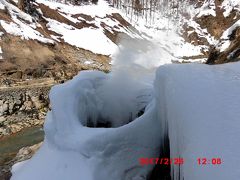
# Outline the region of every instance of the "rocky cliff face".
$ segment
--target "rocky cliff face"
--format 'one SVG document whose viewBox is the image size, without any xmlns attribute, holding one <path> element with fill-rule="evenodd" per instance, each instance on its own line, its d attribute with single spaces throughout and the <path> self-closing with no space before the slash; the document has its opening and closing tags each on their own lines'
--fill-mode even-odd
<svg viewBox="0 0 240 180">
<path fill-rule="evenodd" d="M 32 87 L 12 88 L 8 88 L 0 89 L 0 136 L 8 135 L 20 131 L 21 129 L 33 126 L 39 126 L 43 125 L 43 122 L 49 105 L 48 100 L 48 92 L 51 86 L 40 86 L 36 87 Z"/>
<path fill-rule="evenodd" d="M 235 0 L 226 0 L 222 1 L 218 0 L 212 0 L 208 1 L 200 1 L 194 5 L 193 11 L 195 11 L 198 13 L 192 13 L 191 18 L 188 18 L 183 27 L 183 36 L 185 40 L 192 43 L 197 46 L 201 46 L 203 53 L 207 59 L 207 64 L 217 64 L 229 62 L 238 60 L 239 56 L 239 50 L 240 46 L 239 41 L 240 14 L 240 6 L 239 1 Z"/>
</svg>

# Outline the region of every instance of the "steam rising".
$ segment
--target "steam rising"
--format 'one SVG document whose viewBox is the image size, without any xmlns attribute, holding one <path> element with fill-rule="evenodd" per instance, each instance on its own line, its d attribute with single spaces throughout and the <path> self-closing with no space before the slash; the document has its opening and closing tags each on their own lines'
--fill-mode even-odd
<svg viewBox="0 0 240 180">
<path fill-rule="evenodd" d="M 142 112 L 152 98 L 153 81 L 154 79 L 156 68 L 160 65 L 166 63 L 161 61 L 161 54 L 164 51 L 155 44 L 149 41 L 141 39 L 135 39 L 135 40 L 124 37 L 121 42 L 118 53 L 113 57 L 113 66 L 111 72 L 98 90 L 98 94 L 101 100 L 104 102 L 101 108 L 101 117 L 110 121 L 113 127 L 117 127 L 125 124 L 135 119 L 138 115 L 141 110 Z"/>
</svg>

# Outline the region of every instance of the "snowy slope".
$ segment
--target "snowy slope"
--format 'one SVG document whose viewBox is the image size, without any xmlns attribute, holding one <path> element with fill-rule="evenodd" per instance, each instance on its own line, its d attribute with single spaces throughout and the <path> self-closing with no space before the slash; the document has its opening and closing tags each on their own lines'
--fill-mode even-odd
<svg viewBox="0 0 240 180">
<path fill-rule="evenodd" d="M 2 19 L 0 20 L 0 24 L 6 32 L 3 33 L 8 33 L 16 36 L 20 36 L 24 39 L 32 39 L 44 43 L 48 43 L 52 44 L 60 42 L 67 43 L 74 46 L 88 50 L 98 54 L 111 55 L 116 51 L 117 47 L 116 42 L 107 35 L 106 31 L 113 36 L 117 36 L 117 34 L 122 33 L 134 38 L 136 37 L 141 38 L 136 30 L 135 32 L 121 22 L 121 18 L 115 19 L 113 13 L 117 14 L 118 10 L 110 7 L 104 0 L 100 0 L 98 4 L 96 5 L 74 6 L 46 0 L 37 0 L 34 5 L 40 15 L 41 20 L 37 20 L 37 18 L 25 13 L 16 6 L 10 3 L 6 0 L 2 0 L 0 3 L 0 9 L 7 9 L 11 17 L 11 21 Z"/>
<path fill-rule="evenodd" d="M 176 61 L 180 62 L 182 61 L 184 56 L 190 57 L 193 56 L 201 56 L 202 54 L 201 49 L 203 48 L 200 46 L 194 46 L 194 45 L 190 43 L 185 41 L 183 37 L 180 34 L 180 28 L 182 24 L 178 21 L 174 21 L 174 17 L 167 17 L 163 14 L 160 13 L 162 12 L 156 12 L 152 18 L 152 20 L 146 21 L 145 16 L 135 16 L 131 14 L 126 14 L 128 13 L 123 10 L 122 11 L 122 16 L 126 18 L 135 27 L 142 33 L 143 37 L 155 43 L 158 47 L 158 48 L 163 50 L 164 52 L 163 56 L 166 60 L 166 63 L 170 63 Z M 197 61 L 201 62 L 205 61 L 205 59 L 198 59 Z"/>
<path fill-rule="evenodd" d="M 191 5 L 187 1 L 181 2 L 174 2 L 180 6 L 176 9 L 171 4 L 165 7 L 161 8 L 152 12 L 146 8 L 144 14 L 131 13 L 131 11 L 127 8 L 121 10 L 124 17 L 142 32 L 142 34 L 152 41 L 154 41 L 166 50 L 169 55 L 166 58 L 170 59 L 170 61 L 187 62 L 206 62 L 211 47 L 215 47 L 223 51 L 229 47 L 231 43 L 229 39 L 226 35 L 229 31 L 229 29 L 234 29 L 239 25 L 235 25 L 240 18 L 239 13 L 240 1 L 227 1 L 219 2 L 215 0 L 208 0 L 204 1 L 193 1 Z M 218 34 L 223 31 L 220 36 Z M 236 12 L 235 16 L 232 15 Z"/>
<path fill-rule="evenodd" d="M 6 1 L 1 1 L 0 4 L 2 9 L 7 9 L 9 12 L 13 21 L 14 22 L 8 22 L 4 20 L 0 20 L 0 24 L 4 29 L 7 33 L 18 36 L 20 36 L 23 38 L 28 39 L 32 39 L 37 40 L 44 43 L 53 43 L 53 41 L 49 39 L 44 37 L 42 34 L 35 30 L 39 24 L 35 23 L 34 24 L 34 20 L 30 15 L 23 12 L 15 6 Z M 30 24 L 28 24 L 24 22 L 28 22 Z"/>
<path fill-rule="evenodd" d="M 218 65 L 214 66 L 190 64 L 188 65 L 173 65 L 163 66 L 158 69 L 157 76 L 155 82 L 155 91 L 157 95 L 157 103 L 156 110 L 158 113 L 158 118 L 161 122 L 161 130 L 162 134 L 169 132 L 170 148 L 170 154 L 171 158 L 182 157 L 186 161 L 179 169 L 176 165 L 172 165 L 172 175 L 173 179 L 197 180 L 210 179 L 227 180 L 225 179 L 238 180 L 240 175 L 239 166 L 239 161 L 240 157 L 239 153 L 240 141 L 239 143 L 240 131 L 240 118 L 239 106 L 240 98 L 239 94 L 240 84 L 240 63 L 232 63 L 230 64 Z M 206 164 L 199 165 L 197 159 L 200 158 L 208 158 Z M 213 164 L 212 159 L 217 159 L 221 158 L 221 164 Z"/>
</svg>

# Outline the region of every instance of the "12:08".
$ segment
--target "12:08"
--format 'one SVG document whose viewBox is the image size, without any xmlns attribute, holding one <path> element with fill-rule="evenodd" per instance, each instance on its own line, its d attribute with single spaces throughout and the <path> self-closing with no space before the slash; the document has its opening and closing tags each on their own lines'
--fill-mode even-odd
<svg viewBox="0 0 240 180">
<path fill-rule="evenodd" d="M 214 165 L 218 165 L 222 164 L 222 162 L 221 158 L 214 158 L 210 159 L 206 158 L 197 158 L 197 161 L 198 165 L 208 165 L 209 164 Z"/>
</svg>

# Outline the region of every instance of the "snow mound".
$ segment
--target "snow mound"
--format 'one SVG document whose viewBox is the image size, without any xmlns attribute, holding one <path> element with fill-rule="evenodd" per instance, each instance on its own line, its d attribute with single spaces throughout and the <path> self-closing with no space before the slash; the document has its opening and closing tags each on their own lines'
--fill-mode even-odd
<svg viewBox="0 0 240 180">
<path fill-rule="evenodd" d="M 146 179 L 154 165 L 144 166 L 140 166 L 139 159 L 143 157 L 158 157 L 160 146 L 159 122 L 156 117 L 155 102 L 153 99 L 152 86 L 155 62 L 152 66 L 142 67 L 133 60 L 139 55 L 139 51 L 133 53 L 127 47 L 124 51 L 125 56 L 121 54 L 115 58 L 113 72 L 108 74 L 97 71 L 82 71 L 74 79 L 63 84 L 54 86 L 51 90 L 50 95 L 51 106 L 52 110 L 48 112 L 44 127 L 45 135 L 45 139 L 43 145 L 33 158 L 21 164 L 16 164 L 13 168 L 13 173 L 12 180 L 21 180 L 26 179 L 31 180 L 67 180 L 65 179 L 77 180 L 81 178 L 85 180 L 104 180 L 108 179 L 123 180 L 121 179 L 129 180 L 133 179 L 140 180 Z M 128 56 L 129 65 L 124 64 Z"/>
<path fill-rule="evenodd" d="M 239 109 L 240 101 L 239 91 L 240 87 L 240 63 L 235 63 L 212 66 L 195 64 L 179 65 L 166 65 L 159 68 L 157 72 L 155 83 L 155 88 L 158 118 L 161 123 L 161 129 L 162 137 L 168 133 L 170 144 L 170 154 L 171 158 L 183 157 L 185 161 L 180 167 L 172 164 L 172 175 L 173 179 L 197 180 L 210 179 L 216 179 L 220 180 L 231 179 L 238 179 L 240 174 L 239 167 L 239 151 L 240 143 L 238 139 L 240 136 L 240 113 Z M 200 158 L 207 158 L 206 164 L 199 165 L 197 159 Z M 217 158 L 221 158 L 221 164 L 217 165 L 212 161 Z"/>
</svg>

